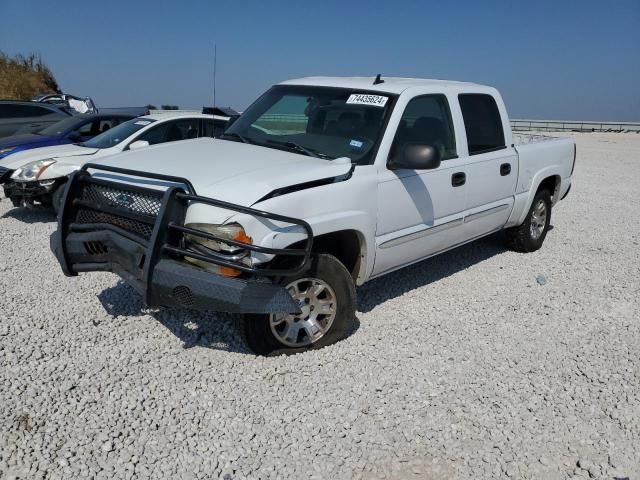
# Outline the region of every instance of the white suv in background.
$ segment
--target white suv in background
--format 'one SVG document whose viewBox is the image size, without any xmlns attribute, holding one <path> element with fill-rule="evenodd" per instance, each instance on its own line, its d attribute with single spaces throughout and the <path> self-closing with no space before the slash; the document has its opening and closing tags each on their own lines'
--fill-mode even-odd
<svg viewBox="0 0 640 480">
<path fill-rule="evenodd" d="M 69 175 L 87 163 L 128 150 L 140 149 L 151 145 L 203 137 L 217 137 L 223 133 L 229 117 L 209 115 L 192 112 L 162 112 L 139 117 L 121 124 L 83 143 L 39 148 L 15 154 L 0 162 L 0 183 L 3 183 L 5 196 L 11 200 L 15 206 L 24 206 L 36 204 L 51 205 L 56 211 L 63 188 Z M 134 170 L 136 165 L 130 165 Z"/>
</svg>

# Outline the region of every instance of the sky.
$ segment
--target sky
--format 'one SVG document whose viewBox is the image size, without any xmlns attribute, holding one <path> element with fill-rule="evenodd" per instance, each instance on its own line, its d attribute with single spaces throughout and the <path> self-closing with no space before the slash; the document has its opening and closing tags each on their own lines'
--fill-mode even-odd
<svg viewBox="0 0 640 480">
<path fill-rule="evenodd" d="M 640 121 L 640 0 L 560 0 L 512 1 L 508 0 L 366 1 L 268 1 L 166 0 L 142 1 L 0 0 L 0 49 L 8 54 L 39 53 L 52 70 L 64 92 L 93 98 L 98 107 L 174 104 L 184 108 L 212 105 L 213 49 L 217 45 L 216 104 L 243 110 L 261 93 L 278 81 L 312 75 L 364 76 L 401 76 L 469 81 L 498 87 L 513 118 L 625 121 Z"/>
</svg>

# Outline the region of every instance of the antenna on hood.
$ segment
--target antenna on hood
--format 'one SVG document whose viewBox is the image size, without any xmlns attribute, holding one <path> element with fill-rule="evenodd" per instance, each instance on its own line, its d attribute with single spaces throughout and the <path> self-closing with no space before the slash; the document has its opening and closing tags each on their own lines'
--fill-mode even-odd
<svg viewBox="0 0 640 480">
<path fill-rule="evenodd" d="M 373 85 L 376 85 L 384 83 L 384 80 L 381 79 L 381 74 L 377 74 L 373 83 Z"/>
</svg>

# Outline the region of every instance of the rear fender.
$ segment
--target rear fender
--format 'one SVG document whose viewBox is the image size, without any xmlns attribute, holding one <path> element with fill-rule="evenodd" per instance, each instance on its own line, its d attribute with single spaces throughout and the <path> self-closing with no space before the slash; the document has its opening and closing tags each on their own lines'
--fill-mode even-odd
<svg viewBox="0 0 640 480">
<path fill-rule="evenodd" d="M 553 196 L 554 204 L 558 202 L 560 197 L 559 193 L 563 190 L 563 179 L 561 178 L 562 168 L 555 166 L 551 166 L 541 170 L 532 176 L 527 172 L 521 172 L 520 187 L 525 186 L 529 189 L 515 195 L 514 207 L 510 217 L 505 227 L 521 225 L 525 219 L 533 202 L 535 196 L 542 182 L 551 177 L 555 177 L 555 190 L 549 193 Z M 570 183 L 569 179 L 565 179 L 564 181 Z"/>
</svg>

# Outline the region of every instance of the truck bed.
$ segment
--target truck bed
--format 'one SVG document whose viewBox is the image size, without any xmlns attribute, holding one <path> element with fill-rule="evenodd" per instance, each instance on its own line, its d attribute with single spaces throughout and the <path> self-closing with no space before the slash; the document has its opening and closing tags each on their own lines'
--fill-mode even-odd
<svg viewBox="0 0 640 480">
<path fill-rule="evenodd" d="M 514 145 L 516 146 L 540 142 L 555 139 L 559 137 L 554 137 L 546 135 L 540 134 L 535 134 L 515 133 L 515 131 L 512 135 Z"/>
<path fill-rule="evenodd" d="M 540 179 L 553 175 L 557 176 L 560 181 L 557 191 L 563 191 L 564 183 L 569 181 L 573 169 L 575 152 L 575 141 L 569 137 L 555 137 L 531 134 L 513 134 L 513 142 L 519 158 L 519 179 L 517 193 L 521 193 L 538 184 Z"/>
</svg>

